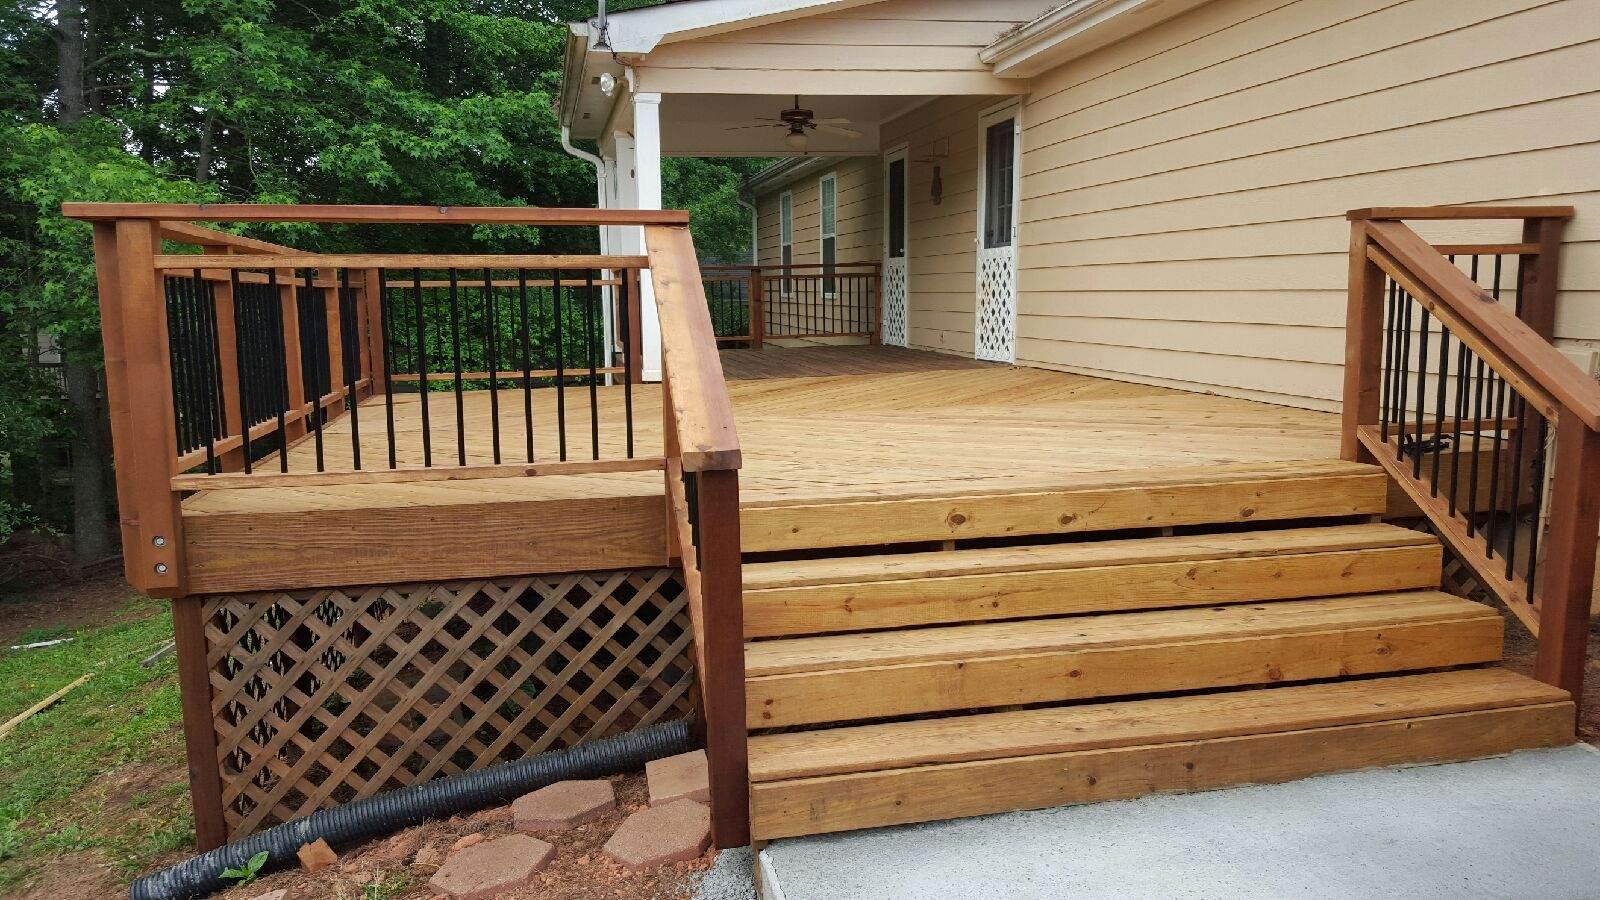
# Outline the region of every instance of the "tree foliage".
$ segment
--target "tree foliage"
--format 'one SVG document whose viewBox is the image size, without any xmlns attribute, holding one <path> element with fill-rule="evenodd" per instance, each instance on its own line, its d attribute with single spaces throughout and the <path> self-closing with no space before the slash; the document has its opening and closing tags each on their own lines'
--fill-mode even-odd
<svg viewBox="0 0 1600 900">
<path fill-rule="evenodd" d="M 590 0 L 13 0 L 0 7 L 0 537 L 29 517 L 64 531 L 72 524 L 57 483 L 74 434 L 55 358 L 99 367 L 98 321 L 89 227 L 60 217 L 62 200 L 287 202 L 593 206 L 593 171 L 560 148 L 554 101 L 559 84 L 567 22 L 594 14 Z M 457 229 L 263 225 L 248 230 L 258 236 L 314 250 L 507 249 L 576 252 L 595 249 L 591 229 Z M 748 254 L 749 218 L 735 201 L 738 181 L 761 164 L 751 160 L 670 160 L 664 174 L 666 204 L 690 207 L 706 259 L 741 262 Z M 76 41 L 81 75 L 65 61 L 64 43 Z"/>
</svg>

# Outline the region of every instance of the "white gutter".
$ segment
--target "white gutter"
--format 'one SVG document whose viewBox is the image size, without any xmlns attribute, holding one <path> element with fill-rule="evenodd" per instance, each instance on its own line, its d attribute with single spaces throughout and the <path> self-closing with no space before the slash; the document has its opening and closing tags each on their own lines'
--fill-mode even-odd
<svg viewBox="0 0 1600 900">
<path fill-rule="evenodd" d="M 995 74 L 1004 77 L 1031 77 L 1090 51 L 1113 43 L 1202 4 L 1209 0 L 1072 0 L 1037 17 L 991 43 L 979 53 L 979 60 L 992 66 Z"/>
</svg>

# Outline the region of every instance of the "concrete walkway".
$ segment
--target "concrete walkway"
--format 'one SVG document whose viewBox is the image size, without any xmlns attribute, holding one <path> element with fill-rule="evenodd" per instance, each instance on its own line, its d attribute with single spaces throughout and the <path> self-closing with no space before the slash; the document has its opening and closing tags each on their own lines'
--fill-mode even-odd
<svg viewBox="0 0 1600 900">
<path fill-rule="evenodd" d="M 1039 900 L 1043 898 L 1442 898 L 1516 898 L 1522 900 L 1600 897 L 1600 753 L 1582 745 L 1464 763 L 1355 772 L 1278 785 L 1255 786 L 779 841 L 761 854 L 766 900 Z"/>
</svg>

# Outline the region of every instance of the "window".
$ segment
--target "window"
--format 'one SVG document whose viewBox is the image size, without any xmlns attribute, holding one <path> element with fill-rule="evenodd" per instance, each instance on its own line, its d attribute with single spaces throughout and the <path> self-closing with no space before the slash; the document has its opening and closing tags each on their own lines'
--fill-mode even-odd
<svg viewBox="0 0 1600 900">
<path fill-rule="evenodd" d="M 786 191 L 780 195 L 780 228 L 781 264 L 786 267 L 793 263 L 793 205 L 792 194 Z M 792 283 L 789 276 L 790 269 L 783 269 L 782 292 L 786 294 L 792 292 Z"/>
<path fill-rule="evenodd" d="M 888 214 L 887 257 L 892 258 L 903 258 L 906 253 L 906 166 L 904 157 L 889 161 L 888 169 Z"/>
<path fill-rule="evenodd" d="M 988 248 L 1004 247 L 1011 245 L 1013 226 L 1013 182 L 1015 143 L 1015 119 L 1007 119 L 988 127 L 986 134 L 984 217 L 983 247 Z"/>
<path fill-rule="evenodd" d="M 832 296 L 835 292 L 835 279 L 832 277 L 836 263 L 837 191 L 837 178 L 835 173 L 828 173 L 819 181 L 821 260 L 823 271 L 823 293 L 827 296 Z"/>
</svg>

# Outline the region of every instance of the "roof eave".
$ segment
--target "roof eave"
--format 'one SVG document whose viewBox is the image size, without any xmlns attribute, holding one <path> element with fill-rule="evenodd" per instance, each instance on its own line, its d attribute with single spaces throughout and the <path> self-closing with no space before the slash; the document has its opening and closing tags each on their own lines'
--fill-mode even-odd
<svg viewBox="0 0 1600 900">
<path fill-rule="evenodd" d="M 980 51 L 980 60 L 993 67 L 994 74 L 1004 77 L 1031 77 L 1098 48 L 1106 46 L 1205 3 L 1210 0 L 1072 0 L 1055 8 L 1001 37 Z"/>
</svg>

